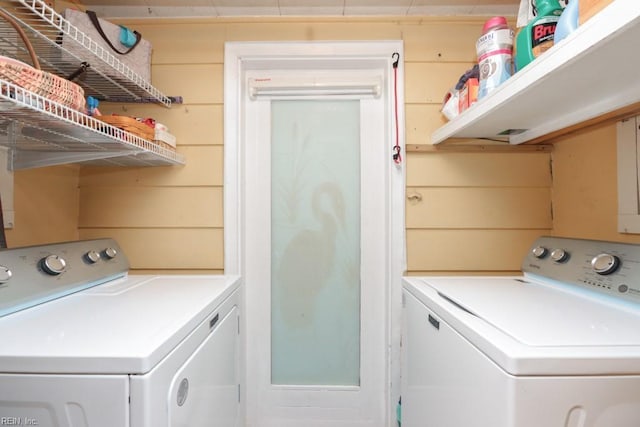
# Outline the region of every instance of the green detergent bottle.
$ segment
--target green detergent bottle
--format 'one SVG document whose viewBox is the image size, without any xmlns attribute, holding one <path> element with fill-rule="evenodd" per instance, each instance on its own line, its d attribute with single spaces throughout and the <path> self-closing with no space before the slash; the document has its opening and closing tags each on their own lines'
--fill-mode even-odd
<svg viewBox="0 0 640 427">
<path fill-rule="evenodd" d="M 557 0 L 536 0 L 537 16 L 530 21 L 527 25 L 520 30 L 516 38 L 515 55 L 515 63 L 516 71 L 520 70 L 533 61 L 534 59 L 553 46 L 555 29 L 563 9 Z"/>
</svg>

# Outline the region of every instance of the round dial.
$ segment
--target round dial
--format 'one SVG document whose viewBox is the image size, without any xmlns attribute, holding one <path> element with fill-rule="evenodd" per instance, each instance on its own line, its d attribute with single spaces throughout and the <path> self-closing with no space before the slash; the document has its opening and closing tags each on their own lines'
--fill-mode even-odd
<svg viewBox="0 0 640 427">
<path fill-rule="evenodd" d="M 43 269 L 47 274 L 54 275 L 58 275 L 65 271 L 66 265 L 66 261 L 62 258 L 57 255 L 49 255 L 41 260 L 41 264 Z"/>
<path fill-rule="evenodd" d="M 109 247 L 110 248 L 106 248 L 103 252 L 107 259 L 112 259 L 117 255 L 117 251 L 113 248 Z"/>
<path fill-rule="evenodd" d="M 607 275 L 612 273 L 616 271 L 620 265 L 620 261 L 617 256 L 605 253 L 601 253 L 596 256 L 592 259 L 591 264 L 595 272 L 601 275 Z"/>
<path fill-rule="evenodd" d="M 2 266 L 0 266 L 0 284 L 5 283 L 12 277 L 12 273 L 10 269 L 6 267 Z"/>
<path fill-rule="evenodd" d="M 100 260 L 100 254 L 92 249 L 85 254 L 85 258 L 89 263 L 93 264 Z"/>
<path fill-rule="evenodd" d="M 540 246 L 536 246 L 532 251 L 533 255 L 537 258 L 543 258 L 547 255 L 548 251 L 545 247 Z"/>
<path fill-rule="evenodd" d="M 561 249 L 554 249 L 551 253 L 551 257 L 555 262 L 560 263 L 565 262 L 568 258 L 569 255 L 565 250 Z"/>
</svg>

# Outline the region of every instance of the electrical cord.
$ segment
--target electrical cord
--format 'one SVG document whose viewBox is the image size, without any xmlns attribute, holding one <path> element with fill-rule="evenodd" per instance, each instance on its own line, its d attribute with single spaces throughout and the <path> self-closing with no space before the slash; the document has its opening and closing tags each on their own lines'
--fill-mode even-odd
<svg viewBox="0 0 640 427">
<path fill-rule="evenodd" d="M 394 60 L 393 64 L 394 76 L 394 107 L 395 129 L 395 144 L 393 148 L 393 161 L 397 164 L 401 164 L 402 162 L 401 148 L 399 144 L 399 129 L 398 106 L 398 95 L 397 82 L 398 78 L 397 75 L 400 56 L 398 52 L 393 52 L 392 57 Z"/>
<path fill-rule="evenodd" d="M 7 248 L 7 244 L 4 225 L 4 221 L 3 216 L 1 198 L 0 201 L 0 249 L 4 249 Z"/>
</svg>

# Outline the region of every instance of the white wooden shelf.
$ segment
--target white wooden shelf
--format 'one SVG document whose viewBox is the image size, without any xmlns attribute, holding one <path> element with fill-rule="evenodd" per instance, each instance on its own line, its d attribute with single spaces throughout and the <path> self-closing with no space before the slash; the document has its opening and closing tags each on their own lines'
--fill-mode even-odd
<svg viewBox="0 0 640 427">
<path fill-rule="evenodd" d="M 9 168 L 15 170 L 71 163 L 118 166 L 155 166 L 184 164 L 184 157 L 160 143 L 149 141 L 59 104 L 5 81 L 0 80 L 0 146 L 8 147 L 11 153 Z"/>
<path fill-rule="evenodd" d="M 513 76 L 492 93 L 434 132 L 431 137 L 431 144 L 439 144 L 451 138 L 477 138 L 502 139 L 512 144 L 519 144 L 534 140 L 539 141 L 545 136 L 630 107 L 640 102 L 640 56 L 637 51 L 640 41 L 640 6 L 637 0 L 616 0 L 582 25 L 570 35 Z"/>
<path fill-rule="evenodd" d="M 134 72 L 114 55 L 94 42 L 60 15 L 42 0 L 7 0 L 14 7 L 6 9 L 26 32 L 37 54 L 42 69 L 62 77 L 70 76 L 84 63 L 89 65 L 83 75 L 74 81 L 83 87 L 87 96 L 92 96 L 100 100 L 120 102 L 155 102 L 170 107 L 171 99 Z M 14 29 L 6 22 L 0 19 L 0 55 L 17 58 L 30 63 L 27 51 Z M 68 49 L 63 46 L 75 45 L 74 49 Z M 64 38 L 66 44 L 59 43 Z"/>
</svg>

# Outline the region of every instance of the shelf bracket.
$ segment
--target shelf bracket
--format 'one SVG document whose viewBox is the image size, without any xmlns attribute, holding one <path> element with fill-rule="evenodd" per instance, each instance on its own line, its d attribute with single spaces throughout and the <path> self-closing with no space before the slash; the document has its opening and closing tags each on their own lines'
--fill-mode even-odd
<svg viewBox="0 0 640 427">
<path fill-rule="evenodd" d="M 12 163 L 12 170 L 17 170 L 67 164 L 95 160 L 106 159 L 123 156 L 133 156 L 137 152 L 129 150 L 124 151 L 82 152 L 39 151 L 13 150 Z"/>
<path fill-rule="evenodd" d="M 14 175 L 10 165 L 11 155 L 8 148 L 0 147 L 0 196 L 2 204 L 2 213 L 4 221 L 4 229 L 10 229 L 14 227 L 14 219 L 15 215 L 14 206 Z"/>
</svg>

